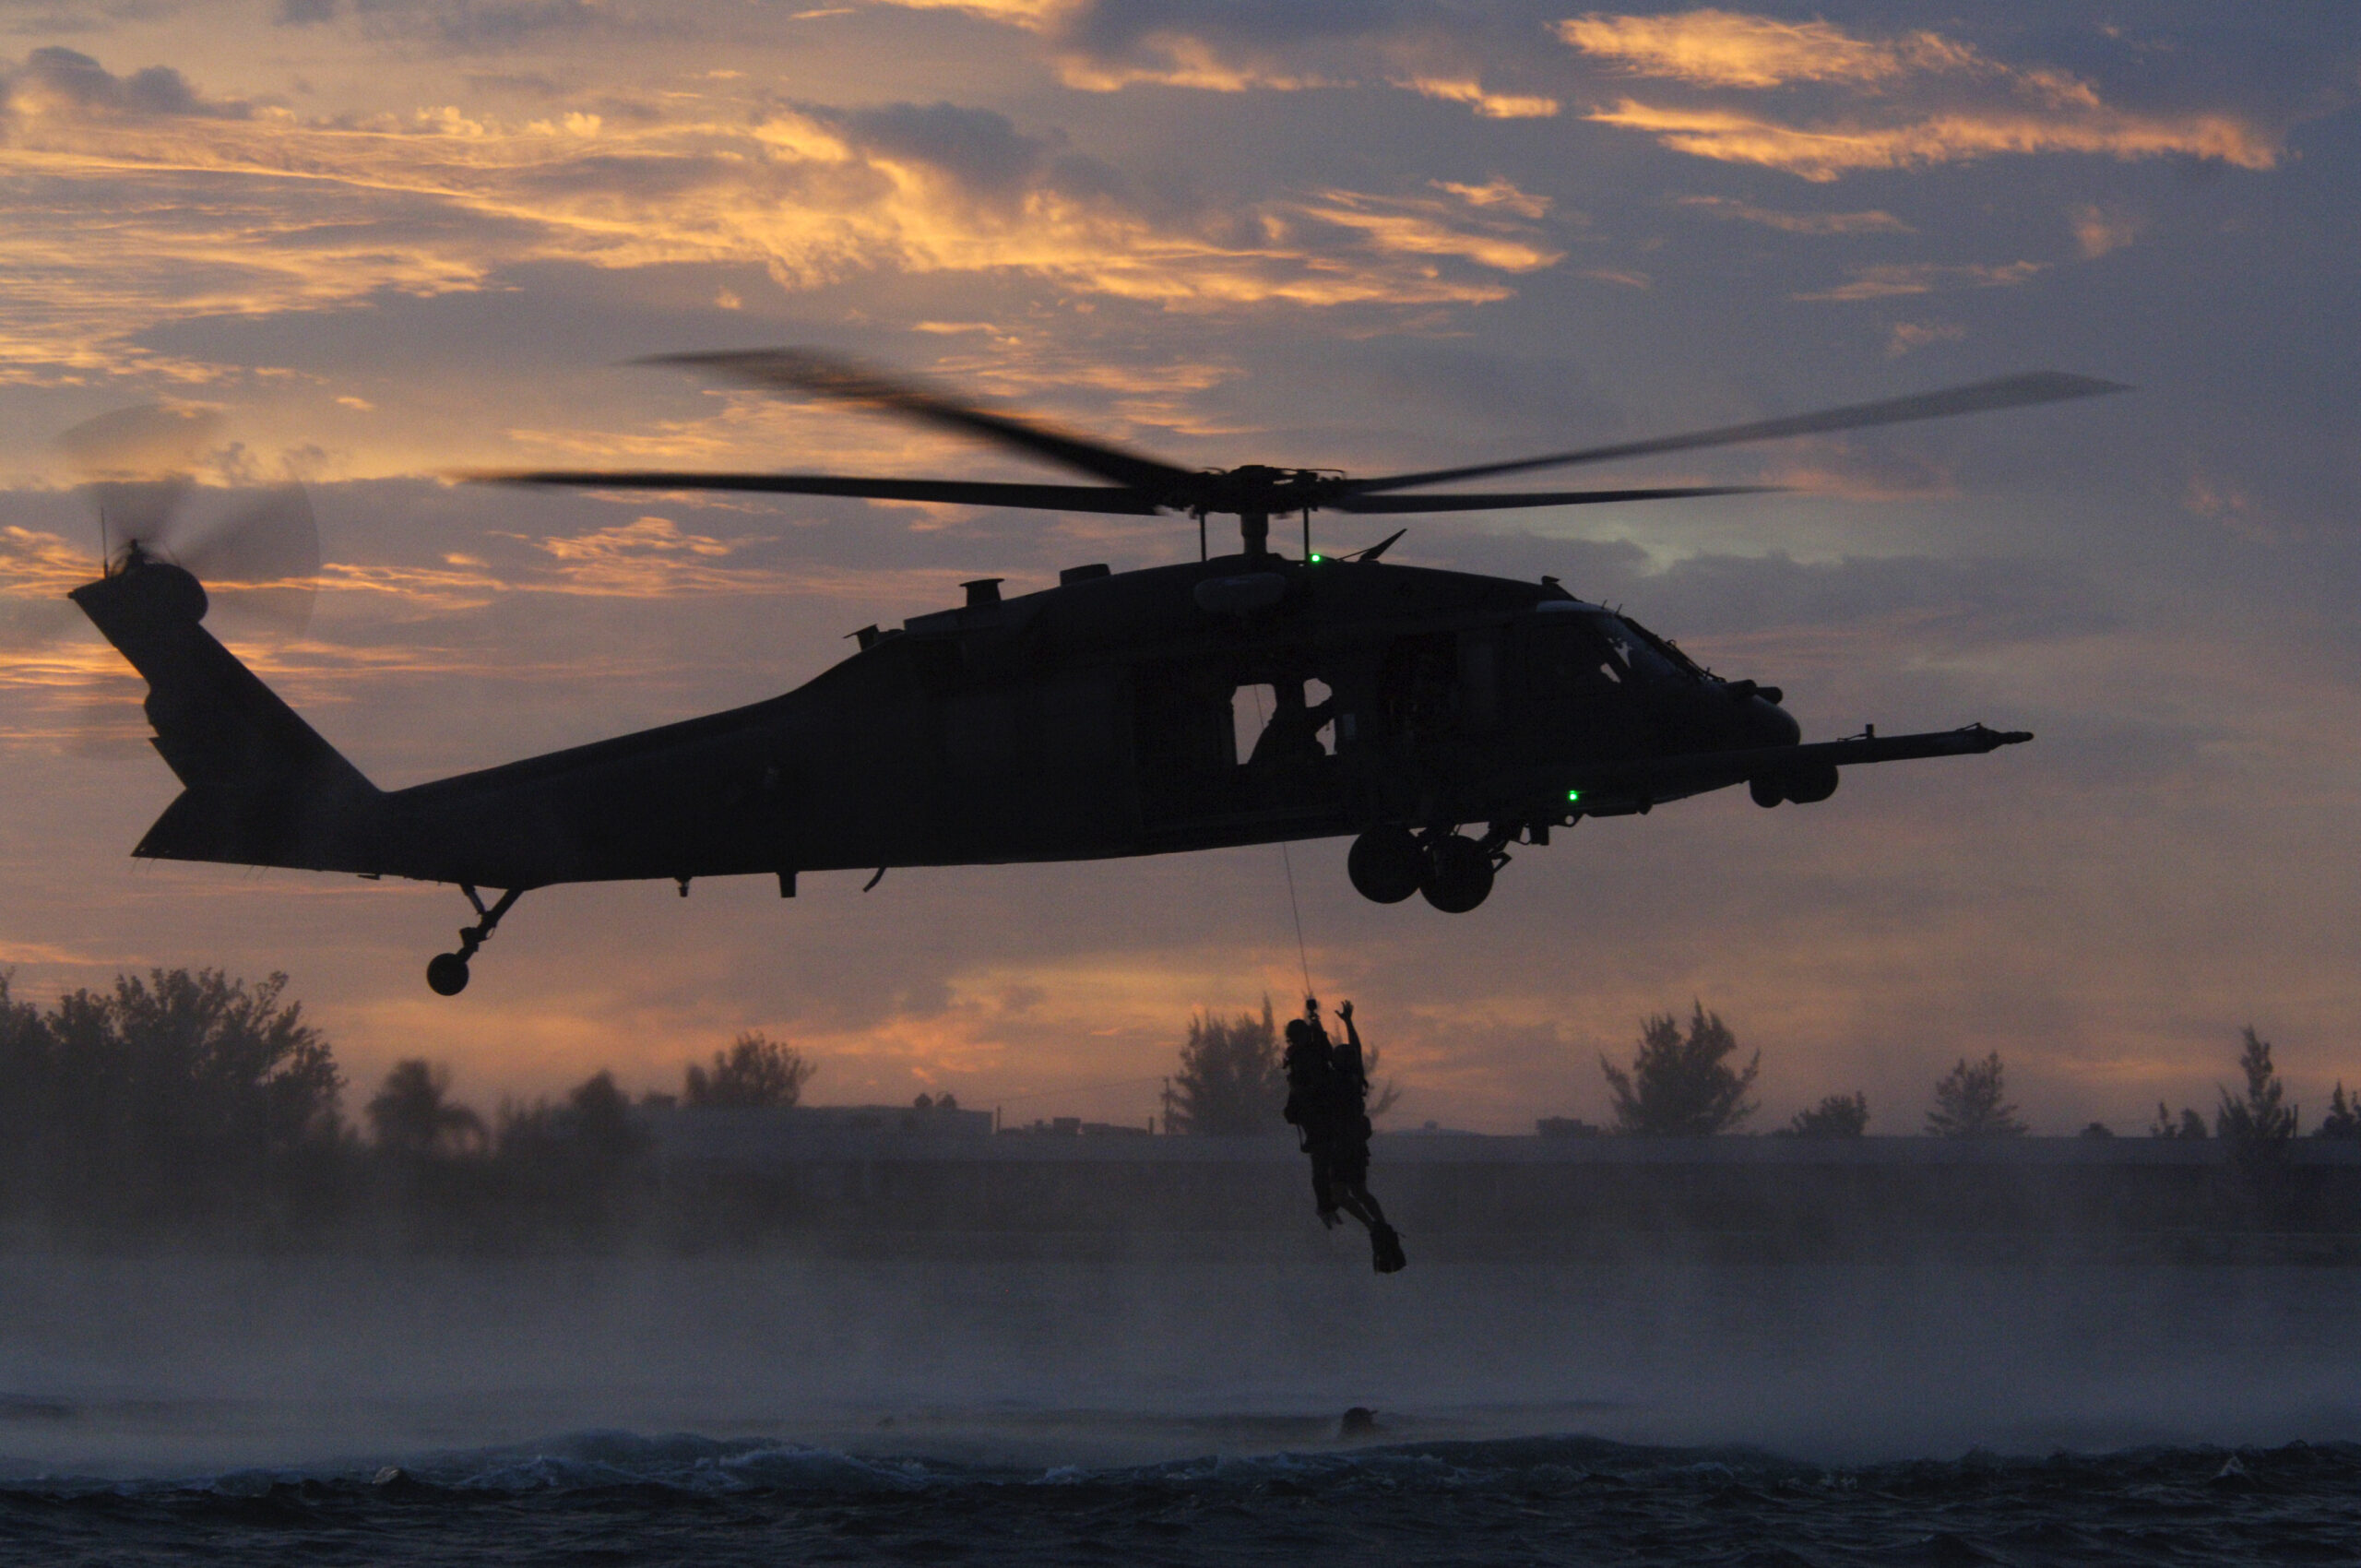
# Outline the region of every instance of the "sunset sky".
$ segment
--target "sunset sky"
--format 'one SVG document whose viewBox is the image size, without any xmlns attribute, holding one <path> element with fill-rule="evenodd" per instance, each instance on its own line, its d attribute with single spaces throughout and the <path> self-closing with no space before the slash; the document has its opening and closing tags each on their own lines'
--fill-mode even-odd
<svg viewBox="0 0 2361 1568">
<path fill-rule="evenodd" d="M 208 479 L 308 484 L 329 564 L 308 635 L 223 635 L 374 780 L 390 788 L 786 691 L 847 653 L 849 630 L 945 607 L 978 575 L 1025 592 L 1088 560 L 1133 568 L 1189 554 L 1191 523 L 814 500 L 523 494 L 445 483 L 468 467 L 614 464 L 1065 478 L 867 413 L 743 393 L 623 362 L 664 351 L 816 344 L 992 397 L 1192 466 L 1263 461 L 1368 471 L 1484 461 L 2054 368 L 2132 384 L 2129 397 L 1592 470 L 1608 482 L 1775 482 L 1793 494 L 1409 520 L 1392 560 L 1562 580 L 1671 636 L 1721 672 L 1782 685 L 1809 738 L 1989 722 L 2040 736 L 1994 756 L 1856 769 L 1826 805 L 1763 813 L 1732 791 L 1522 849 L 1479 912 L 1368 905 L 1345 882 L 1341 839 L 1292 850 L 1314 983 L 1350 997 L 1408 1092 L 1394 1123 L 1526 1131 L 1536 1114 L 1607 1115 L 1598 1053 L 1628 1054 L 1643 1015 L 1703 1002 L 1762 1054 L 1762 1128 L 1831 1091 L 1865 1089 L 1875 1132 L 1916 1132 L 1931 1084 L 1959 1057 L 1998 1050 L 2036 1128 L 2143 1130 L 2159 1098 L 2211 1108 L 2249 1021 L 2272 1040 L 2309 1127 L 2336 1079 L 2361 1084 L 2361 18 L 2347 7 L 1863 6 L 1622 12 L 1503 0 L 0 0 L 0 962 L 35 1000 L 153 965 L 286 972 L 365 1092 L 397 1055 L 448 1061 L 465 1098 L 548 1093 L 603 1064 L 633 1087 L 677 1087 L 682 1063 L 755 1028 L 818 1057 L 817 1100 L 896 1100 L 941 1089 L 1008 1114 L 1145 1118 L 1193 1008 L 1237 1012 L 1300 988 L 1278 849 L 1098 864 L 812 875 L 790 903 L 768 881 L 555 888 L 526 898 L 449 1002 L 421 979 L 468 912 L 455 889 L 128 860 L 176 786 L 160 762 L 92 723 L 136 719 L 136 684 L 59 595 L 95 572 L 97 527 L 56 437 L 100 412 L 158 400 L 220 411 Z M 1336 549 L 1391 530 L 1331 515 L 1314 527 Z"/>
</svg>

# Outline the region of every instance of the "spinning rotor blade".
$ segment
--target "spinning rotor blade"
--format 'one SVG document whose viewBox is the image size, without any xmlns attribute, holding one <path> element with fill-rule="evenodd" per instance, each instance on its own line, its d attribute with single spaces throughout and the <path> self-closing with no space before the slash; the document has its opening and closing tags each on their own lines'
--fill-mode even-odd
<svg viewBox="0 0 2361 1568">
<path fill-rule="evenodd" d="M 92 481 L 81 487 L 97 512 L 108 564 L 112 565 L 128 545 L 154 546 L 169 536 L 194 484 L 186 475 L 137 481 L 115 480 Z"/>
<path fill-rule="evenodd" d="M 222 428 L 216 414 L 150 406 L 122 410 L 79 424 L 58 437 L 59 447 L 86 478 L 84 488 L 98 509 L 106 550 L 101 570 L 110 575 L 127 568 L 133 551 L 182 566 L 199 577 L 219 622 L 293 636 L 308 625 L 322 560 L 316 522 L 305 491 L 291 484 L 257 491 L 200 488 L 190 478 Z M 78 697 L 61 703 L 60 734 L 73 754 L 114 758 L 147 755 L 149 728 L 140 704 L 146 683 L 115 665 L 85 680 Z"/>
<path fill-rule="evenodd" d="M 1195 473 L 1036 422 L 979 409 L 927 388 L 895 380 L 850 362 L 806 350 L 779 350 L 660 355 L 638 362 L 708 371 L 757 387 L 790 389 L 901 413 L 925 422 L 981 437 L 1121 485 L 1167 494 L 1198 478 Z"/>
<path fill-rule="evenodd" d="M 2129 390 L 2121 384 L 2055 372 L 2038 372 L 1995 379 L 1930 393 L 1643 441 L 1608 445 L 1525 459 L 1344 481 L 1346 493 L 1367 494 L 1518 471 L 1900 423 L 2026 406 Z"/>
<path fill-rule="evenodd" d="M 103 569 L 113 571 L 133 546 L 195 572 L 229 621 L 257 624 L 278 631 L 299 632 L 307 625 L 321 561 L 316 521 L 302 487 L 288 485 L 244 494 L 198 489 L 189 475 L 222 430 L 220 416 L 208 411 L 146 406 L 119 410 L 75 426 L 58 438 L 58 445 L 88 480 L 85 488 L 99 510 L 107 556 Z M 232 505 L 207 505 L 226 495 Z"/>
<path fill-rule="evenodd" d="M 477 472 L 466 476 L 470 481 L 604 489 L 677 491 L 703 490 L 803 494 L 918 502 L 931 502 L 1053 510 L 1151 515 L 1159 508 L 1156 497 L 1139 491 L 1114 487 L 788 474 L 742 474 L 663 471 L 521 470 Z"/>
<path fill-rule="evenodd" d="M 215 521 L 181 529 L 186 540 L 174 540 L 173 560 L 196 574 L 228 619 L 259 624 L 286 635 L 297 635 L 308 628 L 322 562 L 316 520 L 304 489 L 292 483 L 262 492 L 258 497 Z"/>
<path fill-rule="evenodd" d="M 99 513 L 108 554 L 130 543 L 155 544 L 169 532 L 193 483 L 188 472 L 219 431 L 220 419 L 212 412 L 149 405 L 117 410 L 74 426 L 57 438 L 58 447 L 78 471 Z"/>
<path fill-rule="evenodd" d="M 220 417 L 209 411 L 151 405 L 128 408 L 101 415 L 69 429 L 57 438 L 59 449 L 91 481 L 155 480 L 185 474 L 220 431 Z"/>
<path fill-rule="evenodd" d="M 1372 495 L 1347 494 L 1331 504 L 1335 511 L 1367 514 L 1392 514 L 1521 508 L 1779 492 L 1784 486 L 1691 486 L 1611 490 L 1586 490 L 1560 492 L 1448 493 L 1435 496 Z"/>
</svg>

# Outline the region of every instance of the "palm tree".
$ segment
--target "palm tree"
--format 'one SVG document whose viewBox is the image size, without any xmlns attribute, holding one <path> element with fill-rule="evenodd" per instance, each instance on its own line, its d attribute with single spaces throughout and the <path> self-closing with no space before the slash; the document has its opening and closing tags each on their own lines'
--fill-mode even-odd
<svg viewBox="0 0 2361 1568">
<path fill-rule="evenodd" d="M 2004 1100 L 2004 1066 L 1996 1051 L 1983 1062 L 1972 1063 L 1964 1058 L 1936 1086 L 1934 1104 L 1927 1113 L 1927 1132 L 1931 1135 L 1957 1139 L 1985 1139 L 2023 1136 L 2029 1129 L 2015 1117 L 2016 1106 Z"/>
<path fill-rule="evenodd" d="M 2220 1089 L 2221 1106 L 2216 1118 L 2216 1134 L 2232 1145 L 2234 1157 L 2247 1163 L 2267 1162 L 2277 1156 L 2297 1130 L 2297 1110 L 2284 1104 L 2284 1088 L 2272 1061 L 2272 1048 L 2250 1025 L 2244 1029 L 2239 1066 L 2246 1080 L 2246 1093 L 2235 1099 L 2227 1089 Z"/>
<path fill-rule="evenodd" d="M 1738 1048 L 1734 1034 L 1719 1016 L 1694 1002 L 1687 1033 L 1672 1014 L 1645 1017 L 1639 1049 L 1628 1072 L 1601 1057 L 1601 1065 L 1612 1093 L 1619 1134 L 1649 1136 L 1709 1136 L 1736 1129 L 1757 1109 L 1749 1093 L 1760 1071 L 1758 1051 L 1742 1071 L 1732 1069 L 1726 1061 Z"/>
<path fill-rule="evenodd" d="M 1179 1068 L 1164 1094 L 1167 1130 L 1180 1134 L 1233 1135 L 1279 1131 L 1287 1088 L 1273 1007 L 1266 994 L 1261 1016 L 1244 1015 L 1228 1021 L 1202 1013 L 1191 1018 Z"/>
</svg>

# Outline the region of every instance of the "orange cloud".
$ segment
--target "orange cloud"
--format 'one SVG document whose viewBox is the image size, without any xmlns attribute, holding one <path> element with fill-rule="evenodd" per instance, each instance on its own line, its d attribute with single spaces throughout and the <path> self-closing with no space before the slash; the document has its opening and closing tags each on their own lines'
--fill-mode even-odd
<svg viewBox="0 0 2361 1568">
<path fill-rule="evenodd" d="M 906 9 L 959 11 L 986 20 L 1016 26 L 1034 31 L 1044 30 L 1079 7 L 1082 0 L 884 0 L 888 4 Z M 830 15 L 842 13 L 831 11 L 811 14 Z"/>
<path fill-rule="evenodd" d="M 1552 206 L 1550 198 L 1525 192 L 1508 180 L 1497 176 L 1480 186 L 1444 181 L 1431 182 L 1434 187 L 1458 197 L 1471 207 L 1481 208 L 1498 208 L 1520 217 L 1537 220 L 1547 215 Z"/>
<path fill-rule="evenodd" d="M 1158 32 L 1139 41 L 1144 60 L 1114 62 L 1082 53 L 1061 53 L 1056 64 L 1061 83 L 1077 90 L 1111 93 L 1138 84 L 1223 92 L 1240 92 L 1255 89 L 1288 91 L 1334 85 L 1321 75 L 1288 70 L 1264 61 L 1228 61 L 1204 41 L 1183 33 Z"/>
<path fill-rule="evenodd" d="M 1958 324 L 1901 322 L 1894 325 L 1890 333 L 1886 351 L 1889 358 L 1897 358 L 1918 348 L 1940 342 L 1960 341 L 1965 337 L 1965 328 Z"/>
<path fill-rule="evenodd" d="M 1560 22 L 1558 34 L 1571 46 L 1625 73 L 1701 89 L 1755 92 L 1807 86 L 1833 89 L 1857 102 L 1853 112 L 1805 118 L 1720 104 L 1671 106 L 1626 98 L 1590 112 L 1589 120 L 1653 136 L 1664 146 L 1702 158 L 1762 165 L 1822 183 L 1859 170 L 1916 168 L 2006 154 L 2079 152 L 2129 160 L 2177 154 L 2254 169 L 2274 167 L 2280 152 L 2275 137 L 2231 114 L 2216 113 L 2144 113 L 2108 106 L 2091 84 L 2055 67 L 2010 65 L 1964 44 L 1926 30 L 1886 41 L 1859 37 L 1824 21 L 1795 22 L 1715 8 L 1660 17 L 1588 15 Z"/>
<path fill-rule="evenodd" d="M 1560 101 L 1546 95 L 1495 92 L 1486 89 L 1478 79 L 1418 77 L 1393 84 L 1424 96 L 1448 101 L 1467 103 L 1481 118 L 1502 119 L 1553 117 L 1560 112 Z"/>
<path fill-rule="evenodd" d="M 1738 111 L 1657 107 L 1625 99 L 1584 116 L 1595 123 L 1645 132 L 1671 149 L 1722 161 L 1753 163 L 1822 184 L 1858 171 L 1920 168 L 1999 155 L 2068 152 L 2101 155 L 2124 160 L 2177 155 L 2215 160 L 2252 170 L 2274 167 L 2278 153 L 2270 138 L 2229 115 L 2146 116 L 2103 109 L 2065 116 L 2004 109 L 1943 113 L 1894 125 L 1844 119 L 1800 126 Z"/>
<path fill-rule="evenodd" d="M 79 546 L 56 535 L 13 525 L 0 526 L 0 595 L 46 600 L 59 597 L 94 576 L 98 565 L 97 526 L 93 520 L 90 541 Z"/>
<path fill-rule="evenodd" d="M 764 574 L 744 572 L 718 564 L 747 542 L 686 532 L 670 518 L 646 515 L 630 522 L 578 535 L 534 540 L 535 547 L 558 562 L 558 576 L 570 589 L 614 597 L 663 598 L 684 592 L 767 592 L 771 587 L 752 581 Z"/>
<path fill-rule="evenodd" d="M 1558 23 L 1559 36 L 1573 47 L 1638 75 L 1676 79 L 1703 86 L 1769 89 L 1803 81 L 1880 85 L 1921 73 L 1999 70 L 1971 48 L 1924 31 L 1889 43 L 1858 39 L 1824 21 L 1793 22 L 1755 15 L 1707 8 L 1665 16 L 1614 16 L 1594 13 Z"/>
<path fill-rule="evenodd" d="M 1734 198 L 1703 196 L 1678 197 L 1679 205 L 1719 218 L 1759 224 L 1789 233 L 1821 235 L 1881 232 L 1914 233 L 1916 230 L 1883 210 L 1822 213 L 1794 213 L 1763 208 Z"/>
<path fill-rule="evenodd" d="M 1881 264 L 1852 268 L 1852 280 L 1833 290 L 1792 295 L 1798 301 L 1845 302 L 1927 294 L 1948 289 L 2012 287 L 2028 281 L 2045 268 L 2046 264 L 2028 260 L 2001 264 Z"/>
<path fill-rule="evenodd" d="M 1073 23 L 1087 8 L 1077 0 L 1045 0 L 1038 4 L 968 4 L 964 0 L 886 0 L 890 4 L 961 9 L 1061 37 L 1054 65 L 1064 87 L 1102 93 L 1148 86 L 1231 93 L 1360 87 L 1377 81 L 1439 101 L 1465 104 L 1481 119 L 1547 118 L 1560 113 L 1560 100 L 1545 93 L 1506 91 L 1487 88 L 1454 41 L 1430 33 L 1377 40 L 1357 52 L 1349 42 L 1323 50 L 1319 66 L 1309 68 L 1287 62 L 1285 46 L 1204 36 L 1182 26 L 1151 27 L 1123 40 L 1118 50 L 1105 50 Z"/>
<path fill-rule="evenodd" d="M 1316 205 L 1346 215 L 1314 231 L 1298 222 L 1303 205 L 1276 197 L 1257 208 L 1156 217 L 1126 200 L 1111 170 L 1079 178 L 999 117 L 964 110 L 871 116 L 759 107 L 736 115 L 702 101 L 609 119 L 583 113 L 512 125 L 447 105 L 358 125 L 302 120 L 279 111 L 233 116 L 130 116 L 36 95 L 10 103 L 0 122 L 0 170 L 26 191 L 0 240 L 0 269 L 12 279 L 12 307 L 0 329 L 0 379 L 70 381 L 125 369 L 203 378 L 212 368 L 155 353 L 136 341 L 142 327 L 191 315 L 240 315 L 349 304 L 385 291 L 426 295 L 481 288 L 504 266 L 559 260 L 619 270 L 682 263 L 758 263 L 790 291 L 871 273 L 1021 272 L 1067 290 L 1190 311 L 1263 305 L 1480 303 L 1508 292 L 1490 274 L 1547 266 L 1547 252 L 1479 223 L 1379 216 L 1379 198 L 1326 193 Z"/>
<path fill-rule="evenodd" d="M 1410 198 L 1381 199 L 1341 191 L 1329 191 L 1322 201 L 1299 209 L 1322 222 L 1363 232 L 1374 247 L 1388 254 L 1461 257 L 1499 272 L 1520 273 L 1548 267 L 1562 258 L 1563 253 L 1541 244 L 1528 232 L 1513 232 L 1502 224 L 1477 230 L 1453 220 L 1457 216 L 1439 203 Z"/>
</svg>

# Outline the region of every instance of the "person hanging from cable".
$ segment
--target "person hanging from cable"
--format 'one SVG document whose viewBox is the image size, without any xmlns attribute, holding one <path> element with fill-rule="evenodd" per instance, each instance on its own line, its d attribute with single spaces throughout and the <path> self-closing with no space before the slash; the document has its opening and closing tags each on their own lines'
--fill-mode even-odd
<svg viewBox="0 0 2361 1568">
<path fill-rule="evenodd" d="M 1345 1043 L 1334 1043 L 1320 1022 L 1317 999 L 1307 998 L 1306 1015 L 1287 1024 L 1284 1065 L 1289 1086 L 1284 1118 L 1298 1128 L 1301 1149 L 1310 1156 L 1316 1208 L 1323 1226 L 1338 1225 L 1340 1208 L 1367 1227 L 1371 1240 L 1373 1267 L 1382 1274 L 1398 1271 L 1407 1263 L 1399 1237 L 1367 1185 L 1371 1126 L 1366 1109 L 1368 1082 L 1351 1003 L 1347 1000 L 1337 1010 L 1347 1034 Z"/>
</svg>

